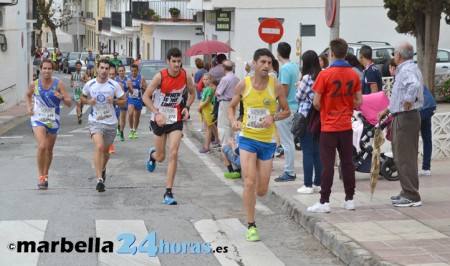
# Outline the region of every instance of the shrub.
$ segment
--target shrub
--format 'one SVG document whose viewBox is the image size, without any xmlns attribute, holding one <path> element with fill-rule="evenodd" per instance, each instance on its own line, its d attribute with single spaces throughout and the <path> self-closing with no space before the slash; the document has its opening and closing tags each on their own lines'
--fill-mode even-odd
<svg viewBox="0 0 450 266">
<path fill-rule="evenodd" d="M 169 13 L 173 16 L 178 16 L 180 14 L 180 10 L 178 8 L 174 7 L 173 7 L 169 9 Z"/>
</svg>

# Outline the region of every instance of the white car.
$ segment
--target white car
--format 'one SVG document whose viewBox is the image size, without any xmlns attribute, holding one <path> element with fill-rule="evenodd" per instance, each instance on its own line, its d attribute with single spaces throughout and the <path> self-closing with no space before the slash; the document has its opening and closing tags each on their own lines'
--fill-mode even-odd
<svg viewBox="0 0 450 266">
<path fill-rule="evenodd" d="M 450 73 L 450 49 L 438 49 L 437 53 L 435 70 L 435 74 L 443 74 Z M 414 55 L 414 62 L 418 63 L 417 62 L 417 57 L 418 56 Z"/>
</svg>

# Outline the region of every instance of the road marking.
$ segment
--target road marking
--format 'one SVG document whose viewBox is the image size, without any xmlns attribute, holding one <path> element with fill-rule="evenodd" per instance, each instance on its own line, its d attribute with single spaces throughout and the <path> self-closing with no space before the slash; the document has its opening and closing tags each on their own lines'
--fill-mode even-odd
<svg viewBox="0 0 450 266">
<path fill-rule="evenodd" d="M 84 127 L 74 130 L 67 132 L 70 133 L 88 133 L 89 131 L 88 127 Z"/>
<path fill-rule="evenodd" d="M 37 265 L 40 253 L 36 252 L 18 253 L 17 250 L 9 250 L 8 248 L 9 244 L 13 244 L 17 245 L 17 241 L 34 241 L 37 245 L 38 242 L 43 240 L 48 221 L 46 220 L 16 220 L 14 221 L 0 221 L 0 251 L 1 265 Z"/>
<path fill-rule="evenodd" d="M 0 137 L 0 139 L 21 139 L 24 137 L 22 136 L 4 136 Z"/>
<path fill-rule="evenodd" d="M 205 242 L 209 242 L 214 249 L 219 246 L 228 246 L 228 250 L 227 253 L 221 253 L 215 252 L 214 255 L 221 265 L 269 265 L 273 266 L 285 264 L 273 254 L 270 249 L 263 244 L 263 242 L 250 242 L 246 240 L 246 228 L 238 219 L 234 218 L 232 219 L 223 219 L 219 220 L 205 219 L 194 222 L 194 226 Z"/>
<path fill-rule="evenodd" d="M 199 154 L 197 149 L 195 145 L 186 137 L 181 139 L 187 147 L 195 154 L 199 157 L 204 164 L 209 167 L 212 173 L 220 180 L 228 186 L 237 194 L 242 198 L 243 186 L 237 186 L 233 180 L 223 178 L 223 169 L 219 168 L 206 154 Z M 264 205 L 257 199 L 256 202 L 256 210 L 266 215 L 270 215 L 275 214 L 269 208 Z"/>
<path fill-rule="evenodd" d="M 74 135 L 64 135 L 58 134 L 58 137 L 74 137 Z"/>
<path fill-rule="evenodd" d="M 134 255 L 128 254 L 118 254 L 117 251 L 124 243 L 124 241 L 119 242 L 116 238 L 119 235 L 123 233 L 131 233 L 136 236 L 136 240 L 133 245 L 136 247 L 141 243 L 148 234 L 147 228 L 142 220 L 96 220 L 96 236 L 101 238 L 102 241 L 113 241 L 115 249 L 113 253 L 99 253 L 98 258 L 98 265 L 131 265 L 135 266 L 144 265 L 161 265 L 158 257 L 149 257 L 148 254 L 138 252 Z"/>
</svg>

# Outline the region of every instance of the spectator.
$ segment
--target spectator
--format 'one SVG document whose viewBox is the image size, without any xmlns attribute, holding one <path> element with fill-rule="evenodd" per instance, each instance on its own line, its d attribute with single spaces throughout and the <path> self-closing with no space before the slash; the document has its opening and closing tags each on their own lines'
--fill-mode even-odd
<svg viewBox="0 0 450 266">
<path fill-rule="evenodd" d="M 394 162 L 400 179 L 401 191 L 399 195 L 391 197 L 392 204 L 397 207 L 417 207 L 422 205 L 421 198 L 419 193 L 418 164 L 418 142 L 421 119 L 418 111 L 423 105 L 423 79 L 422 74 L 413 60 L 414 50 L 411 44 L 407 42 L 401 42 L 394 48 L 394 58 L 395 62 L 398 66 L 395 75 L 395 79 L 390 102 L 389 107 L 378 114 L 378 120 L 381 120 L 391 112 L 394 117 L 392 124 L 392 149 L 394 157 Z"/>
<path fill-rule="evenodd" d="M 200 89 L 198 85 L 204 74 L 206 74 L 208 71 L 204 68 L 205 66 L 204 62 L 202 59 L 198 58 L 196 58 L 195 61 L 196 66 L 198 70 L 195 74 L 194 77 L 194 82 L 195 86 L 197 89 L 197 99 L 200 100 L 202 99 L 202 91 L 203 87 L 201 88 Z"/>
<path fill-rule="evenodd" d="M 217 80 L 220 82 L 222 78 L 225 75 L 224 72 L 223 62 L 228 59 L 227 58 L 225 54 L 218 54 L 213 62 L 217 63 L 217 65 L 213 66 L 209 71 L 213 78 L 213 80 Z"/>
<path fill-rule="evenodd" d="M 138 65 L 138 67 L 141 61 L 141 54 L 137 54 L 137 58 L 134 62 L 133 64 Z"/>
<path fill-rule="evenodd" d="M 56 47 L 56 62 L 55 69 L 59 71 L 57 72 L 60 73 L 60 66 L 63 56 L 63 55 L 58 47 L 57 49 Z"/>
<path fill-rule="evenodd" d="M 229 179 L 233 179 L 240 178 L 241 176 L 241 166 L 239 152 L 238 144 L 236 142 L 233 138 L 229 138 L 228 140 L 228 144 L 224 145 L 222 149 L 222 157 L 224 161 L 228 171 L 224 175 L 225 178 Z"/>
<path fill-rule="evenodd" d="M 203 119 L 205 131 L 204 147 L 198 151 L 201 153 L 210 153 L 211 136 L 213 132 L 216 140 L 211 144 L 218 145 L 219 143 L 218 131 L 213 121 L 212 117 L 212 113 L 214 98 L 214 93 L 219 83 L 217 80 L 211 80 L 212 76 L 206 72 L 203 77 L 203 82 L 205 86 L 203 90 L 203 96 L 199 106 L 197 110 L 201 115 Z"/>
<path fill-rule="evenodd" d="M 230 122 L 227 116 L 227 110 L 230 102 L 233 96 L 236 85 L 239 83 L 239 79 L 233 72 L 233 63 L 230 61 L 223 61 L 224 76 L 217 87 L 215 94 L 219 103 L 218 114 L 218 123 L 219 139 L 224 142 L 230 138 L 234 136 L 231 126 Z"/>
<path fill-rule="evenodd" d="M 328 57 L 326 54 L 320 54 L 318 57 L 320 66 L 322 69 L 322 70 L 327 68 L 329 66 L 329 62 Z"/>
<path fill-rule="evenodd" d="M 371 46 L 363 45 L 360 50 L 359 59 L 361 63 L 365 68 L 363 72 L 362 94 L 364 95 L 378 92 L 382 90 L 382 76 L 380 71 L 372 61 L 372 51 Z"/>
<path fill-rule="evenodd" d="M 116 68 L 120 65 L 122 64 L 121 58 L 120 60 L 118 57 L 118 53 L 116 52 L 114 52 L 113 57 L 114 58 L 110 59 L 110 64 L 113 64 Z"/>
<path fill-rule="evenodd" d="M 345 59 L 352 67 L 352 69 L 356 71 L 360 79 L 361 85 L 363 82 L 363 75 L 364 67 L 358 60 L 356 56 L 350 53 L 349 52 L 345 58 Z"/>
<path fill-rule="evenodd" d="M 320 160 L 320 150 L 319 143 L 313 139 L 313 134 L 306 128 L 304 135 L 300 138 L 300 142 L 303 152 L 303 161 L 304 185 L 296 191 L 299 193 L 304 194 L 310 194 L 320 191 L 322 168 L 322 164 Z M 311 107 L 315 92 L 311 89 L 321 69 L 317 54 L 313 51 L 309 50 L 302 54 L 302 77 L 296 96 L 299 102 L 299 107 L 298 112 L 306 117 Z M 314 173 L 314 183 L 313 180 L 313 171 Z"/>
<path fill-rule="evenodd" d="M 299 74 L 299 67 L 290 61 L 291 46 L 285 42 L 279 42 L 277 49 L 277 57 L 282 66 L 279 73 L 278 79 L 285 89 L 285 93 L 289 106 L 291 112 L 290 116 L 283 120 L 275 122 L 278 136 L 280 137 L 281 146 L 283 147 L 285 159 L 284 171 L 279 177 L 275 178 L 276 182 L 294 181 L 296 179 L 295 166 L 295 150 L 294 137 L 290 130 L 292 125 L 294 114 L 298 108 L 298 103 L 295 97 L 296 91 L 295 83 L 297 83 Z"/>
<path fill-rule="evenodd" d="M 342 207 L 348 210 L 355 210 L 353 198 L 355 190 L 355 169 L 352 158 L 353 154 L 352 128 L 351 119 L 354 108 L 359 107 L 362 103 L 362 99 L 360 81 L 358 76 L 348 63 L 344 61 L 348 48 L 347 42 L 340 38 L 330 41 L 330 55 L 333 62 L 328 68 L 320 72 L 315 81 L 312 89 L 315 91 L 313 102 L 314 107 L 320 111 L 320 121 L 321 125 L 320 138 L 320 155 L 323 168 L 321 179 L 321 194 L 320 201 L 312 206 L 307 208 L 307 212 L 330 212 L 330 207 L 329 203 L 334 173 L 334 166 L 337 148 L 339 153 L 345 193 L 345 200 Z"/>
</svg>

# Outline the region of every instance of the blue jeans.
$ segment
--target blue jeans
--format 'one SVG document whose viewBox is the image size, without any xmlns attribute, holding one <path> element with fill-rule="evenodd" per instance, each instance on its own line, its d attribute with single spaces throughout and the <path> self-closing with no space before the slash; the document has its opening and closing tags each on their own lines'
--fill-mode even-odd
<svg viewBox="0 0 450 266">
<path fill-rule="evenodd" d="M 294 111 L 291 110 L 291 115 L 287 118 L 276 122 L 277 132 L 279 136 L 280 140 L 280 144 L 281 144 L 284 150 L 285 161 L 284 170 L 288 175 L 295 176 L 295 148 L 294 139 L 293 135 L 290 130 L 293 122 Z"/>
<path fill-rule="evenodd" d="M 313 135 L 307 129 L 301 139 L 300 137 L 300 143 L 302 148 L 303 156 L 304 185 L 307 187 L 312 187 L 313 183 L 313 169 L 314 171 L 314 186 L 320 186 L 321 184 L 322 164 L 320 158 L 320 147 L 318 142 L 313 139 Z"/>
<path fill-rule="evenodd" d="M 420 110 L 421 122 L 421 127 L 420 129 L 423 142 L 423 158 L 422 169 L 425 170 L 430 170 L 430 166 L 432 151 L 432 116 L 434 115 L 436 108 L 434 107 L 432 108 L 428 108 L 421 111 Z"/>
</svg>

